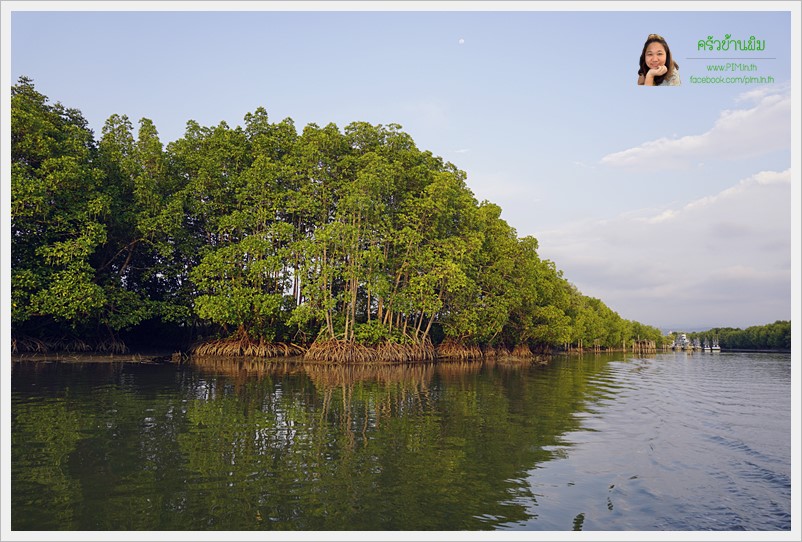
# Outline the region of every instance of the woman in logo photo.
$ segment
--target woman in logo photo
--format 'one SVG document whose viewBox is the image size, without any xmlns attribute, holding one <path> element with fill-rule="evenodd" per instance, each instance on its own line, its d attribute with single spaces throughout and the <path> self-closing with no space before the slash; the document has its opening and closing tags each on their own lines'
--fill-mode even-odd
<svg viewBox="0 0 802 542">
<path fill-rule="evenodd" d="M 657 34 L 650 34 L 645 43 L 639 60 L 638 85 L 653 86 L 676 86 L 680 85 L 678 65 L 672 58 L 669 47 L 665 39 Z"/>
</svg>

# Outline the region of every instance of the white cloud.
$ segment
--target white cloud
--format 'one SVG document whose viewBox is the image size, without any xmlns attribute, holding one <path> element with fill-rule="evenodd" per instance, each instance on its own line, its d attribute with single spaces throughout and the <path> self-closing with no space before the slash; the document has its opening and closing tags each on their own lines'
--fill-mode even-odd
<svg viewBox="0 0 802 542">
<path fill-rule="evenodd" d="M 706 196 L 690 202 L 685 205 L 682 210 L 689 212 L 696 209 L 702 209 L 712 206 L 723 200 L 735 198 L 754 189 L 754 185 L 786 184 L 790 186 L 790 170 L 782 172 L 768 171 L 760 172 L 748 178 L 741 180 L 735 185 L 711 196 Z M 654 223 L 675 219 L 680 219 L 684 216 L 681 211 L 670 209 L 666 209 L 656 216 L 645 219 L 647 222 Z"/>
<path fill-rule="evenodd" d="M 699 163 L 717 159 L 749 158 L 789 147 L 791 131 L 791 102 L 789 93 L 777 94 L 764 89 L 741 94 L 738 101 L 757 101 L 753 107 L 745 109 L 723 110 L 711 129 L 703 134 L 666 138 L 645 142 L 639 146 L 605 155 L 600 161 L 602 165 L 633 168 L 652 167 L 657 163 L 673 168 L 689 168 Z"/>
<path fill-rule="evenodd" d="M 658 326 L 678 325 L 726 325 L 743 326 L 791 318 L 791 173 L 786 172 L 764 171 L 742 180 L 723 191 L 671 208 L 630 213 L 606 221 L 587 221 L 537 235 L 541 256 L 552 260 L 584 294 L 600 298 L 623 317 Z"/>
<path fill-rule="evenodd" d="M 764 86 L 749 90 L 742 93 L 734 99 L 737 102 L 748 102 L 746 101 L 758 102 L 765 97 L 774 94 L 788 94 L 790 91 L 790 84 L 784 84 L 773 86 Z"/>
</svg>

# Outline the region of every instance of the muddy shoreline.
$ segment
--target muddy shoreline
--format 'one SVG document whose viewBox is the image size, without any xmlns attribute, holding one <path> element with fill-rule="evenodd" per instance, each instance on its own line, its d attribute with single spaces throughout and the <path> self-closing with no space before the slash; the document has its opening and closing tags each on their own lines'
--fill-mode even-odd
<svg viewBox="0 0 802 542">
<path fill-rule="evenodd" d="M 39 353 L 24 353 L 12 354 L 10 358 L 12 362 L 66 362 L 81 363 L 114 362 L 137 363 L 168 363 L 179 362 L 187 358 L 178 353 L 159 351 L 152 352 L 141 352 L 118 354 L 103 354 L 67 352 Z"/>
</svg>

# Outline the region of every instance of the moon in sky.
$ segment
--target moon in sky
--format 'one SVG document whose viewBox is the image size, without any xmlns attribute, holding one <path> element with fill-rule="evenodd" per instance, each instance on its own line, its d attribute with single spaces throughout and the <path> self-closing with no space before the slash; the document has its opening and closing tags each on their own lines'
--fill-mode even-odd
<svg viewBox="0 0 802 542">
<path fill-rule="evenodd" d="M 466 42 L 465 41 L 463 38 L 460 38 L 458 41 L 459 44 L 462 45 Z"/>
</svg>

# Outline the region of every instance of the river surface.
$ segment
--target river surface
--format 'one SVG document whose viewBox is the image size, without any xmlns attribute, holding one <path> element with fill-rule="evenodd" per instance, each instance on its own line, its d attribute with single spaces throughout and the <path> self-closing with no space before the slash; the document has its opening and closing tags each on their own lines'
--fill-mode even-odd
<svg viewBox="0 0 802 542">
<path fill-rule="evenodd" d="M 623 354 L 554 357 L 548 364 L 463 362 L 403 366 L 341 367 L 247 360 L 219 360 L 176 364 L 19 362 L 12 364 L 11 429 L 11 526 L 13 530 L 395 530 L 787 531 L 791 529 L 791 358 L 789 354 L 672 353 L 635 357 Z"/>
</svg>

